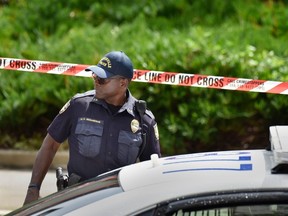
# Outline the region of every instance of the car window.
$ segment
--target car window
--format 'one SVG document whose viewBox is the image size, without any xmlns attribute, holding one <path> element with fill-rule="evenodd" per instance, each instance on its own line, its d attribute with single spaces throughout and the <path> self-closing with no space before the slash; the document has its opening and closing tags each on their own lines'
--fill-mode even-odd
<svg viewBox="0 0 288 216">
<path fill-rule="evenodd" d="M 288 190 L 284 188 L 283 189 L 267 190 L 262 190 L 230 191 L 199 195 L 201 194 L 189 197 L 182 197 L 178 198 L 158 204 L 155 215 L 180 216 L 199 216 L 197 215 L 206 216 L 238 216 L 243 215 L 252 216 L 288 215 Z"/>
<path fill-rule="evenodd" d="M 288 205 L 278 205 L 272 204 L 274 205 L 252 205 L 233 207 L 216 208 L 204 210 L 200 210 L 192 211 L 180 209 L 176 212 L 171 215 L 176 216 L 267 216 L 284 215 L 288 215 Z"/>
</svg>

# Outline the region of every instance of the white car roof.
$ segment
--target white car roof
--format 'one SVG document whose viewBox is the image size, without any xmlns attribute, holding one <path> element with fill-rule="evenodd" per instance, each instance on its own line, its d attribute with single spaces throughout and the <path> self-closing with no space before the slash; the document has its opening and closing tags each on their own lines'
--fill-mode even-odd
<svg viewBox="0 0 288 216">
<path fill-rule="evenodd" d="M 260 187 L 263 183 L 266 172 L 264 154 L 260 149 L 259 151 L 238 151 L 216 152 L 191 154 L 155 159 L 148 162 L 126 167 L 122 169 L 119 175 L 121 185 L 125 191 L 132 190 L 136 188 L 143 187 L 151 185 L 160 184 L 159 187 L 164 183 L 171 183 L 171 186 L 178 182 L 186 182 L 193 187 L 193 192 L 203 192 L 210 191 L 214 188 L 224 190 L 232 189 L 236 187 Z M 157 165 L 153 165 L 157 159 Z M 210 184 L 212 180 L 214 184 Z M 202 184 L 207 181 L 207 184 Z"/>
<path fill-rule="evenodd" d="M 273 184 L 268 180 L 272 177 L 271 169 L 279 163 L 287 163 L 288 153 L 288 132 L 288 126 L 274 126 L 270 128 L 271 151 L 263 150 L 250 150 L 224 151 L 188 154 L 161 158 L 157 158 L 156 156 L 152 156 L 150 161 L 129 166 L 123 168 L 119 175 L 120 183 L 124 190 L 127 191 L 146 186 L 159 184 L 159 188 L 164 183 L 171 183 L 171 187 L 178 182 L 185 182 L 189 188 L 193 188 L 192 192 L 197 193 L 210 192 L 216 190 L 225 190 L 241 188 L 282 187 L 287 187 L 286 179 L 287 175 L 276 174 L 277 176 L 273 175 Z M 277 178 L 279 176 L 279 182 L 275 182 Z"/>
</svg>

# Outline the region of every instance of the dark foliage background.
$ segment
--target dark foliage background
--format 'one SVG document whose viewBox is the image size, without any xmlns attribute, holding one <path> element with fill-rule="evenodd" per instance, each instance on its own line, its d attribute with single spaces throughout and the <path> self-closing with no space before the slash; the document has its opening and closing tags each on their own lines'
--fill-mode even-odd
<svg viewBox="0 0 288 216">
<path fill-rule="evenodd" d="M 41 1 L 37 0 L 0 1 L 0 24 L 1 28 L 0 41 L 0 56 L 5 57 L 85 64 L 95 64 L 106 53 L 112 50 L 123 50 L 130 56 L 136 69 L 141 69 L 245 78 L 266 80 L 287 81 L 288 75 L 288 49 L 286 45 L 288 36 L 288 18 L 287 1 L 282 0 L 196 0 L 158 0 L 141 0 L 136 3 L 126 0 L 109 0 L 87 1 L 73 0 L 68 1 L 60 0 Z M 269 144 L 269 126 L 287 124 L 288 120 L 287 109 L 288 103 L 287 96 L 258 93 L 241 92 L 132 82 L 130 90 L 139 98 L 146 100 L 157 118 L 163 154 L 168 154 L 241 148 L 263 148 Z M 46 128 L 67 100 L 78 92 L 83 92 L 93 88 L 92 81 L 88 78 L 61 76 L 0 70 L 0 148 L 23 149 L 38 149 L 46 132 Z"/>
</svg>

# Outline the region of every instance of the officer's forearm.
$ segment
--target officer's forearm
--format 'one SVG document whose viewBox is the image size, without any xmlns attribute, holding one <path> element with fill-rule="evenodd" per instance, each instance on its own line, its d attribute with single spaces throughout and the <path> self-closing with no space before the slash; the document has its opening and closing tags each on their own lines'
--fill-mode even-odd
<svg viewBox="0 0 288 216">
<path fill-rule="evenodd" d="M 58 143 L 48 134 L 45 138 L 41 147 L 37 154 L 33 167 L 32 175 L 30 183 L 30 186 L 36 185 L 40 187 L 45 176 L 49 168 L 58 149 L 60 144 Z"/>
</svg>

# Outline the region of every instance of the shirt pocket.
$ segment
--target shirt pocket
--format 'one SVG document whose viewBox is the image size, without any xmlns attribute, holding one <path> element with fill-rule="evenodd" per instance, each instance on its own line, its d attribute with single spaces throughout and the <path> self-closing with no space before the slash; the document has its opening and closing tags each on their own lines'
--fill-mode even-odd
<svg viewBox="0 0 288 216">
<path fill-rule="evenodd" d="M 84 156 L 87 157 L 95 157 L 99 154 L 101 146 L 102 137 L 103 131 L 103 123 L 101 122 L 94 122 L 82 120 L 79 120 L 76 127 L 75 133 L 78 143 L 79 149 L 79 153 Z"/>
<path fill-rule="evenodd" d="M 135 163 L 142 143 L 142 140 L 141 133 L 133 133 L 126 131 L 121 130 L 119 134 L 118 141 L 119 145 L 118 150 L 118 159 L 121 166 L 122 166 L 130 164 Z"/>
</svg>

